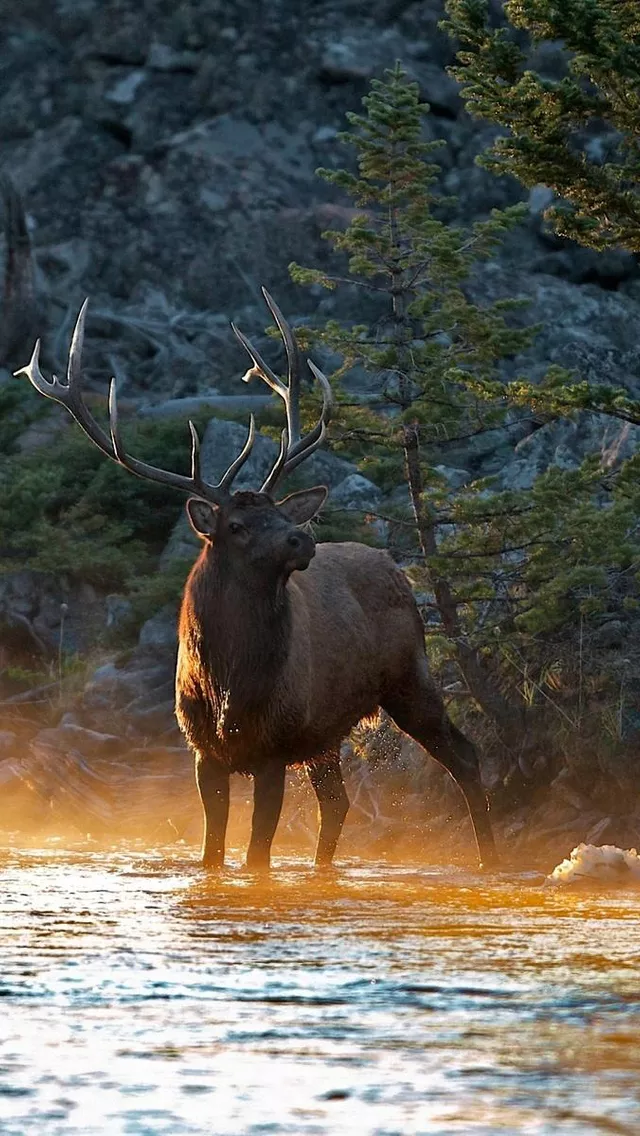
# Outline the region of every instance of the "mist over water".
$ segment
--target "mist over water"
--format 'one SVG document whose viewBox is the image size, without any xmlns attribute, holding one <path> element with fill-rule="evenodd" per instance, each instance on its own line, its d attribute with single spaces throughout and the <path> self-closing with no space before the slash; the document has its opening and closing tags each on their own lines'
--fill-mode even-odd
<svg viewBox="0 0 640 1136">
<path fill-rule="evenodd" d="M 300 858 L 277 858 L 272 879 L 257 879 L 233 867 L 221 878 L 203 872 L 190 849 L 178 847 L 160 852 L 129 845 L 103 852 L 49 845 L 42 849 L 13 849 L 0 853 L 3 886 L 0 895 L 0 1130 L 4 1136 L 111 1133 L 178 1136 L 184 1133 L 357 1134 L 478 1133 L 578 1134 L 640 1132 L 640 895 L 636 892 L 589 892 L 542 888 L 534 873 L 485 877 L 460 869 L 344 864 L 331 876 L 316 876 Z"/>
</svg>

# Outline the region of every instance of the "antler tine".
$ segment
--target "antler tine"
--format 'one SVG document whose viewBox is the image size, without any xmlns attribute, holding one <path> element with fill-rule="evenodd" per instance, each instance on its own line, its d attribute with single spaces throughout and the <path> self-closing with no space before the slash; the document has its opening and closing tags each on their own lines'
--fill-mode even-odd
<svg viewBox="0 0 640 1136">
<path fill-rule="evenodd" d="M 324 374 L 311 360 L 307 359 L 307 363 L 314 376 L 320 384 L 323 394 L 323 406 L 320 419 L 312 430 L 289 449 L 286 473 L 290 471 L 289 460 L 301 454 L 306 454 L 309 450 L 309 446 L 313 445 L 315 450 L 324 439 L 326 432 L 322 432 L 323 426 L 326 427 L 330 421 L 333 407 L 333 394 L 328 380 Z"/>
<path fill-rule="evenodd" d="M 300 411 L 299 407 L 300 389 L 300 350 L 290 325 L 283 315 L 279 307 L 267 289 L 263 287 L 262 292 L 282 336 L 288 360 L 288 413 L 289 445 L 287 470 L 294 467 L 289 464 L 291 458 L 307 452 L 309 444 L 317 442 L 321 444 L 326 432 L 322 433 L 322 424 L 329 425 L 333 403 L 333 394 L 328 380 L 321 370 L 307 357 L 307 365 L 321 386 L 323 393 L 323 406 L 321 418 L 315 427 L 302 439 L 300 433 Z"/>
<path fill-rule="evenodd" d="M 323 391 L 323 408 L 321 416 L 315 427 L 293 447 L 287 447 L 287 429 L 282 431 L 280 450 L 278 457 L 267 479 L 261 488 L 262 492 L 272 492 L 280 478 L 290 473 L 309 456 L 323 444 L 327 431 L 327 425 L 330 420 L 333 401 L 331 387 L 325 375 L 308 359 L 308 364 L 314 375 L 319 381 Z"/>
<path fill-rule="evenodd" d="M 280 395 L 286 403 L 288 396 L 288 392 L 286 387 L 260 355 L 257 350 L 237 326 L 232 321 L 231 326 L 234 333 L 254 362 L 254 367 L 248 370 L 242 377 L 243 382 L 249 382 L 252 378 L 257 376 L 263 379 L 274 392 Z"/>
<path fill-rule="evenodd" d="M 299 350 L 291 329 L 279 308 L 267 290 L 263 286 L 262 293 L 282 336 L 287 356 L 288 366 L 288 381 L 286 385 L 278 378 L 253 345 L 234 323 L 231 324 L 233 331 L 254 362 L 254 366 L 242 376 L 244 382 L 248 382 L 255 376 L 262 378 L 273 391 L 281 397 L 285 405 L 287 420 L 287 427 L 290 445 L 297 444 L 300 440 L 299 389 L 300 381 Z"/>
<path fill-rule="evenodd" d="M 308 457 L 320 447 L 326 438 L 327 429 L 325 424 L 322 420 L 319 425 L 319 432 L 316 438 L 309 443 L 310 434 L 306 436 L 304 440 L 305 444 L 304 448 L 288 458 L 284 465 L 282 473 L 283 477 L 290 473 Z M 318 427 L 317 426 L 313 432 L 314 435 Z"/>
<path fill-rule="evenodd" d="M 81 399 L 82 387 L 81 359 L 84 342 L 84 331 L 89 300 L 87 296 L 82 304 L 73 330 L 67 364 L 67 387 L 69 391 L 70 398 L 77 402 Z"/>
<path fill-rule="evenodd" d="M 262 487 L 261 492 L 272 492 L 280 478 L 290 472 L 321 445 L 326 435 L 326 426 L 330 420 L 333 401 L 331 387 L 326 377 L 311 361 L 307 361 L 312 373 L 319 383 L 323 393 L 323 406 L 320 419 L 308 434 L 302 437 L 300 433 L 300 412 L 299 408 L 301 364 L 299 347 L 290 325 L 284 317 L 279 307 L 266 288 L 262 288 L 263 295 L 281 334 L 286 350 L 288 366 L 288 386 L 284 385 L 265 362 L 252 344 L 236 326 L 232 324 L 234 332 L 253 360 L 254 365 L 243 377 L 245 382 L 256 376 L 262 378 L 272 390 L 282 398 L 286 407 L 287 425 L 282 435 L 279 454 L 273 467 Z"/>
<path fill-rule="evenodd" d="M 308 365 L 312 373 L 319 383 L 323 393 L 323 401 L 322 420 L 326 426 L 330 423 L 333 407 L 333 392 L 328 379 L 322 371 L 314 364 L 312 360 L 307 360 Z"/>
<path fill-rule="evenodd" d="M 248 436 L 242 451 L 230 466 L 219 483 L 220 490 L 224 492 L 228 492 L 232 482 L 241 468 L 247 461 L 253 448 L 255 437 L 255 419 L 253 414 L 251 414 Z"/>
<path fill-rule="evenodd" d="M 107 457 L 139 477 L 178 489 L 189 494 L 194 494 L 214 504 L 221 505 L 229 499 L 231 482 L 248 458 L 255 439 L 255 423 L 252 415 L 247 441 L 241 453 L 226 471 L 218 485 L 211 485 L 202 478 L 200 467 L 200 442 L 195 426 L 189 421 L 191 437 L 191 477 L 166 471 L 134 458 L 127 454 L 122 443 L 119 426 L 117 400 L 117 389 L 115 379 L 111 380 L 109 392 L 109 412 L 110 438 L 97 422 L 83 401 L 81 360 L 84 337 L 84 329 L 88 300 L 84 300 L 74 327 L 68 360 L 66 384 L 61 383 L 55 375 L 49 381 L 43 376 L 39 364 L 40 340 L 37 341 L 29 364 L 15 373 L 16 377 L 24 374 L 39 393 L 63 405 L 90 439 Z"/>
<path fill-rule="evenodd" d="M 265 287 L 261 287 L 262 293 L 277 325 L 283 340 L 287 357 L 288 369 L 288 396 L 286 401 L 287 419 L 290 446 L 297 445 L 300 441 L 300 411 L 299 407 L 300 391 L 300 361 L 298 345 L 291 328 L 275 301 Z"/>
<path fill-rule="evenodd" d="M 261 492 L 267 493 L 271 493 L 283 472 L 287 460 L 288 444 L 288 432 L 286 427 L 281 431 L 280 447 L 278 456 L 269 474 L 261 487 Z"/>
<path fill-rule="evenodd" d="M 242 376 L 243 381 L 248 382 L 254 377 L 261 377 L 273 391 L 281 397 L 285 405 L 287 420 L 287 427 L 282 431 L 279 454 L 271 471 L 259 491 L 269 493 L 274 486 L 282 471 L 287 458 L 289 440 L 290 418 L 290 391 L 275 374 L 253 345 L 237 326 L 232 321 L 231 326 L 234 333 L 253 361 L 254 366 Z"/>
<path fill-rule="evenodd" d="M 112 377 L 109 392 L 109 417 L 111 438 L 116 461 L 124 468 L 138 476 L 178 488 L 219 504 L 226 498 L 227 492 L 226 487 L 221 484 L 217 486 L 211 486 L 201 477 L 200 462 L 200 439 L 193 421 L 188 422 L 191 439 L 191 477 L 186 477 L 163 470 L 126 455 L 120 434 L 117 401 L 117 381 Z"/>
<path fill-rule="evenodd" d="M 200 463 L 200 439 L 196 428 L 192 420 L 188 421 L 191 438 L 191 477 L 194 482 L 201 482 Z"/>
<path fill-rule="evenodd" d="M 88 299 L 84 300 L 74 327 L 67 368 L 67 384 L 61 383 L 55 374 L 48 381 L 42 373 L 39 362 L 41 341 L 37 339 L 29 364 L 14 373 L 16 377 L 25 375 L 38 392 L 64 406 L 72 415 L 84 431 L 99 449 L 114 460 L 116 460 L 109 437 L 96 421 L 82 401 L 82 379 L 80 362 L 84 337 L 84 325 Z"/>
<path fill-rule="evenodd" d="M 127 455 L 122 444 L 119 426 L 117 399 L 117 383 L 115 377 L 111 377 L 109 386 L 108 407 L 110 431 L 113 449 L 114 454 L 119 464 L 126 466 Z"/>
</svg>

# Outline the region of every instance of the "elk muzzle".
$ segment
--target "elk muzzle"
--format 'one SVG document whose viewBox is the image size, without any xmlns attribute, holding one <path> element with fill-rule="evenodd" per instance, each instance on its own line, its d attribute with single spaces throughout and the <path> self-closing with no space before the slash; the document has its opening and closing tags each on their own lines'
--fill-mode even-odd
<svg viewBox="0 0 640 1136">
<path fill-rule="evenodd" d="M 306 569 L 315 555 L 315 540 L 311 535 L 300 529 L 294 529 L 286 536 L 287 557 L 284 570 L 289 574 L 294 571 L 301 571 Z"/>
</svg>

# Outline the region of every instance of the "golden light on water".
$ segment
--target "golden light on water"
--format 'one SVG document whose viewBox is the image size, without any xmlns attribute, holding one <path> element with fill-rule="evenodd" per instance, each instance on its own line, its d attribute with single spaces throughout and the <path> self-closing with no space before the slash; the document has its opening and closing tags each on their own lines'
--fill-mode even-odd
<svg viewBox="0 0 640 1136">
<path fill-rule="evenodd" d="M 239 848 L 232 851 L 232 868 L 220 877 L 208 875 L 196 863 L 194 850 L 180 845 L 162 850 L 119 844 L 106 851 L 80 845 L 71 852 L 60 843 L 39 849 L 12 849 L 3 853 L 0 910 L 3 1028 L 0 1049 L 0 1109 L 3 1135 L 38 1133 L 325 1133 L 633 1133 L 640 1116 L 640 893 L 544 889 L 534 872 L 484 878 L 469 870 L 343 863 L 333 875 L 317 876 L 300 856 L 278 856 L 270 881 L 241 873 Z"/>
</svg>

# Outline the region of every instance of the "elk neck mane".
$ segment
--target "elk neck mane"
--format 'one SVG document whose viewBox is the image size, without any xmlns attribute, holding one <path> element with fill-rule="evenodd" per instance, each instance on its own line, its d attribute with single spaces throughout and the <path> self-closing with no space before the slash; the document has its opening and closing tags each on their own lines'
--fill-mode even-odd
<svg viewBox="0 0 640 1136">
<path fill-rule="evenodd" d="M 182 619 L 187 621 L 186 630 L 193 662 L 197 662 L 200 674 L 207 677 L 207 695 L 219 713 L 223 703 L 234 718 L 243 711 L 257 711 L 269 701 L 286 664 L 292 632 L 292 613 L 285 583 L 256 576 L 247 586 L 247 580 L 226 572 L 213 547 L 203 549 L 190 577 Z"/>
</svg>

